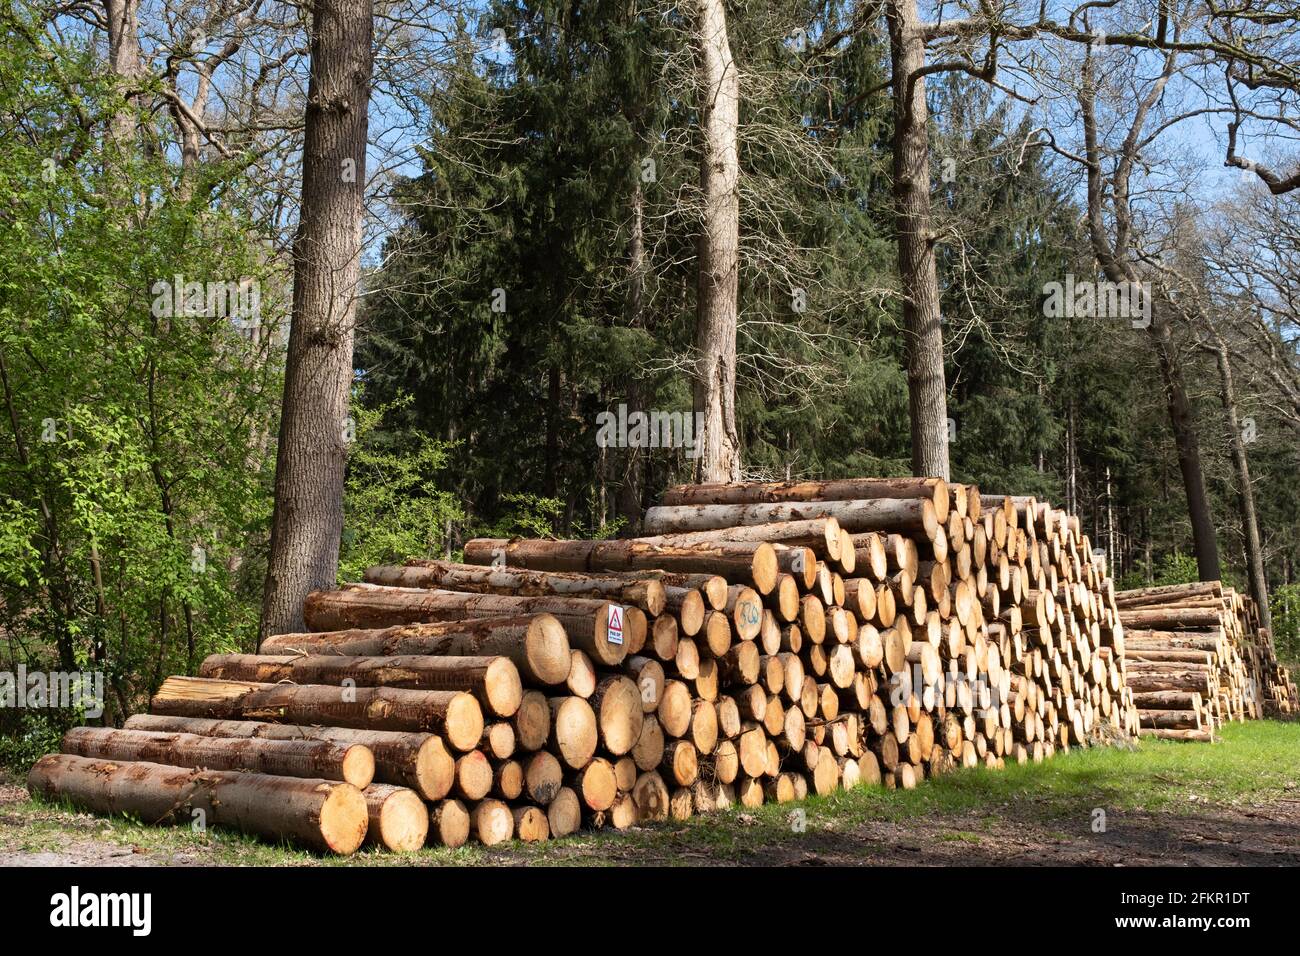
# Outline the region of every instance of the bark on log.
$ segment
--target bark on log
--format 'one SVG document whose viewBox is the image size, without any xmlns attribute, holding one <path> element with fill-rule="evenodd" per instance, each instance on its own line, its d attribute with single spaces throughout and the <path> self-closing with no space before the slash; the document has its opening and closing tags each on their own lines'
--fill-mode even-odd
<svg viewBox="0 0 1300 956">
<path fill-rule="evenodd" d="M 497 616 L 510 617 L 540 613 L 552 613 L 564 626 L 571 644 L 585 651 L 602 664 L 612 666 L 621 662 L 626 654 L 625 642 L 612 643 L 608 635 L 609 608 L 621 608 L 627 627 L 646 624 L 645 615 L 636 608 L 627 608 L 594 599 L 549 596 L 519 597 L 491 594 L 473 594 L 436 590 L 393 588 L 362 584 L 331 591 L 317 591 L 308 596 L 304 611 L 308 627 L 320 631 L 359 627 L 386 627 L 442 620 Z"/>
<path fill-rule="evenodd" d="M 189 717 L 236 718 L 298 724 L 319 724 L 377 730 L 422 731 L 436 733 L 455 749 L 466 751 L 476 748 L 484 727 L 481 707 L 472 695 L 461 692 L 417 691 L 387 688 L 343 688 L 266 684 L 179 677 L 168 678 L 151 701 L 151 709 L 160 714 Z"/>
<path fill-rule="evenodd" d="M 473 693 L 490 712 L 499 717 L 511 717 L 518 708 L 522 694 L 522 684 L 516 666 L 507 657 L 468 657 L 410 656 L 375 657 L 220 654 L 207 657 L 200 667 L 199 676 L 219 679 L 268 683 L 290 683 L 340 686 L 349 680 L 362 687 L 393 687 L 417 690 L 460 691 Z"/>
<path fill-rule="evenodd" d="M 208 825 L 225 826 L 276 841 L 289 839 L 321 852 L 351 854 L 363 843 L 368 827 L 368 809 L 361 791 L 347 783 L 230 771 L 194 770 L 145 762 L 118 762 L 61 754 L 43 756 L 28 773 L 28 792 L 48 800 L 61 801 L 104 815 L 131 814 L 148 823 L 192 823 L 198 810 Z"/>
<path fill-rule="evenodd" d="M 298 654 L 354 656 L 506 656 L 515 664 L 523 678 L 533 685 L 550 686 L 563 683 L 568 676 L 571 648 L 564 626 L 551 614 L 469 619 L 429 624 L 410 624 L 381 629 L 357 629 L 278 635 L 263 640 L 260 650 L 264 654 Z"/>
<path fill-rule="evenodd" d="M 137 761 L 200 769 L 249 771 L 273 775 L 344 781 L 363 790 L 373 782 L 375 771 L 375 757 L 369 748 L 360 744 L 342 745 L 325 740 L 289 740 L 207 737 L 189 733 L 89 727 L 76 727 L 63 736 L 61 752 L 80 756 L 118 761 Z"/>
<path fill-rule="evenodd" d="M 671 486 L 662 495 L 661 504 L 667 506 L 714 504 L 739 504 L 844 500 L 861 500 L 877 498 L 929 498 L 935 506 L 937 520 L 947 522 L 950 498 L 947 482 L 937 478 L 854 478 L 845 479 L 768 482 L 730 482 Z"/>
<path fill-rule="evenodd" d="M 941 526 L 937 519 L 933 503 L 927 499 L 867 499 L 859 500 L 811 502 L 787 502 L 766 504 L 706 505 L 649 508 L 645 524 L 649 534 L 708 530 L 746 525 L 834 517 L 844 529 L 852 533 L 875 531 L 922 532 L 932 540 Z"/>
<path fill-rule="evenodd" d="M 590 598 L 639 607 L 649 615 L 656 616 L 664 611 L 664 584 L 652 577 L 638 580 L 624 577 L 495 567 L 433 560 L 414 560 L 403 566 L 381 565 L 368 568 L 363 575 L 364 582 L 379 585 L 516 596 L 561 596 Z"/>
<path fill-rule="evenodd" d="M 440 800 L 449 792 L 454 782 L 455 762 L 440 738 L 430 734 L 272 723 L 250 720 L 224 720 L 158 715 L 134 715 L 125 722 L 125 729 L 171 733 L 182 733 L 222 738 L 252 738 L 289 741 L 327 741 L 340 746 L 364 746 L 371 750 L 375 761 L 375 781 L 411 787 L 428 801 Z"/>
<path fill-rule="evenodd" d="M 491 539 L 475 539 L 466 543 L 464 552 L 467 563 L 490 563 L 496 553 L 503 551 L 508 566 L 545 570 L 585 571 L 608 570 L 626 571 L 652 569 L 723 576 L 734 583 L 753 584 L 761 594 L 769 593 L 775 582 L 775 557 L 771 545 L 765 542 L 716 542 L 687 546 L 672 546 L 647 544 L 638 539 L 599 541 Z"/>
</svg>

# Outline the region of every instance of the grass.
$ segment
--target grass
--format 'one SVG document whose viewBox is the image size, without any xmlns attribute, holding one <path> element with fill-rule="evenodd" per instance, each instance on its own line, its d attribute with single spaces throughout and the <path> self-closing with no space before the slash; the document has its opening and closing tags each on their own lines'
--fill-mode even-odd
<svg viewBox="0 0 1300 956">
<path fill-rule="evenodd" d="M 907 791 L 860 788 L 794 804 L 742 809 L 620 832 L 585 832 L 556 843 L 429 849 L 405 856 L 366 851 L 347 859 L 329 858 L 224 831 L 195 834 L 186 829 L 147 826 L 127 818 L 100 818 L 28 799 L 0 806 L 0 854 L 54 852 L 88 841 L 116 852 L 146 853 L 156 861 L 218 865 L 460 865 L 539 864 L 624 865 L 640 862 L 685 864 L 727 861 L 771 862 L 762 857 L 766 849 L 789 848 L 792 834 L 805 834 L 823 847 L 836 840 L 871 847 L 884 826 L 893 825 L 892 839 L 925 829 L 928 838 L 952 848 L 976 846 L 1028 825 L 1045 841 L 1069 840 L 1085 829 L 1096 807 L 1118 816 L 1137 811 L 1169 817 L 1251 810 L 1284 799 L 1300 799 L 1300 724 L 1265 721 L 1226 726 L 1222 743 L 1211 745 L 1145 740 L 1135 750 L 1103 748 L 1072 752 L 1042 764 L 959 771 Z"/>
</svg>

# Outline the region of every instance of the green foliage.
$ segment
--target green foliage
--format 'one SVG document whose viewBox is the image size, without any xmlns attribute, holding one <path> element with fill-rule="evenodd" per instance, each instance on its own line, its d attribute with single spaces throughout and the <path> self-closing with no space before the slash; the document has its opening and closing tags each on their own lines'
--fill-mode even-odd
<svg viewBox="0 0 1300 956">
<path fill-rule="evenodd" d="M 1292 583 L 1274 589 L 1270 596 L 1274 643 L 1279 658 L 1287 662 L 1293 667 L 1300 666 L 1300 584 Z"/>
<path fill-rule="evenodd" d="M 253 195 L 251 186 L 217 164 L 205 170 L 196 190 L 225 188 L 225 199 L 211 208 L 178 194 L 175 169 L 164 158 L 95 140 L 109 114 L 128 107 L 104 83 L 92 51 L 39 39 L 40 30 L 26 30 L 0 51 L 0 193 L 7 199 L 0 216 L 0 348 L 4 441 L 0 445 L 0 624 L 8 634 L 4 664 L 103 670 L 109 689 L 109 716 L 138 705 L 164 675 L 192 668 L 205 653 L 240 645 L 255 628 L 260 580 L 257 552 L 269 519 L 270 436 L 281 371 L 271 326 L 238 326 L 226 312 L 167 307 L 159 292 L 175 282 L 259 284 L 263 318 L 277 314 L 276 282 L 242 199 Z M 67 120 L 86 115 L 88 129 Z M 8 17 L 25 15 L 10 3 Z"/>
<path fill-rule="evenodd" d="M 1192 555 L 1175 551 L 1167 555 L 1157 564 L 1154 575 L 1154 586 L 1160 586 L 1191 583 L 1198 581 L 1198 575 L 1196 558 Z"/>
<path fill-rule="evenodd" d="M 17 727 L 6 734 L 0 734 L 0 767 L 23 776 L 40 757 L 59 750 L 61 739 L 66 729 L 66 722 L 59 719 L 54 712 L 22 710 Z"/>
<path fill-rule="evenodd" d="M 349 456 L 345 493 L 345 509 L 340 560 L 340 581 L 359 580 L 365 568 L 375 564 L 401 562 L 407 559 L 438 556 L 442 552 L 448 523 L 464 517 L 454 496 L 440 489 L 438 477 L 448 465 L 449 447 L 418 433 L 399 443 L 397 437 L 380 429 L 384 416 L 410 403 L 408 398 L 371 410 L 354 403 L 357 424 L 356 443 Z"/>
</svg>

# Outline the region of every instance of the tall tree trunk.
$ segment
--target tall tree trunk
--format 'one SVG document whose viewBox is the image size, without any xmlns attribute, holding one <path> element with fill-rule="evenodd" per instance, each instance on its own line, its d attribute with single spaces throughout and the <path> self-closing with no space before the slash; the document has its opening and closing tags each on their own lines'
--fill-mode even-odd
<svg viewBox="0 0 1300 956">
<path fill-rule="evenodd" d="M 1251 593 L 1259 609 L 1261 625 L 1272 631 L 1264 557 L 1247 455 L 1238 417 L 1233 375 L 1227 345 L 1216 331 L 1214 335 L 1216 342 L 1214 349 L 1220 375 L 1221 392 L 1230 447 L 1236 471 L 1248 575 Z"/>
<path fill-rule="evenodd" d="M 1188 397 L 1165 303 L 1152 300 L 1149 332 L 1155 346 L 1187 500 L 1199 579 L 1203 581 L 1219 580 L 1220 570 L 1216 533 L 1206 490 L 1193 411 Z"/>
<path fill-rule="evenodd" d="M 1130 183 L 1133 170 L 1139 162 L 1144 125 L 1174 71 L 1177 53 L 1166 54 L 1164 71 L 1133 107 L 1133 119 L 1118 156 L 1108 187 L 1103 180 L 1103 166 L 1095 102 L 1097 89 L 1091 55 L 1084 60 L 1079 102 L 1083 121 L 1087 184 L 1087 214 L 1090 243 L 1108 281 L 1143 286 L 1143 294 L 1150 308 L 1148 332 L 1157 356 L 1187 501 L 1200 580 L 1218 580 L 1220 573 L 1216 534 L 1206 492 L 1192 406 L 1187 396 L 1171 322 L 1172 301 L 1154 295 L 1137 268 L 1132 236 L 1138 233 L 1130 203 Z M 1104 207 L 1109 202 L 1115 240 L 1108 240 Z"/>
<path fill-rule="evenodd" d="M 893 190 L 898 250 L 898 270 L 902 288 L 914 476 L 949 478 L 947 407 L 942 327 L 930 203 L 928 120 L 924 78 L 919 72 L 925 65 L 925 46 L 915 0 L 889 0 L 887 7 L 893 83 Z"/>
<path fill-rule="evenodd" d="M 128 83 L 139 75 L 142 69 L 138 19 L 140 0 L 104 0 L 104 20 L 108 39 L 107 63 L 110 73 Z M 136 118 L 126 111 L 117 111 L 110 118 L 110 136 L 122 148 L 126 148 L 135 135 Z"/>
<path fill-rule="evenodd" d="M 644 244 L 644 200 L 639 177 L 635 183 L 631 202 L 632 210 L 628 256 L 628 282 L 626 302 L 627 322 L 630 328 L 645 328 L 645 286 L 646 258 Z M 633 444 L 623 450 L 622 478 L 617 497 L 617 513 L 625 519 L 633 530 L 638 527 L 642 516 L 641 500 L 642 450 Z M 638 377 L 629 378 L 627 389 L 627 400 L 630 409 L 644 409 L 645 383 Z"/>
<path fill-rule="evenodd" d="M 700 128 L 702 133 L 701 182 L 704 210 L 698 253 L 698 283 L 696 321 L 696 378 L 694 386 L 694 411 L 703 417 L 703 434 L 695 436 L 700 452 L 697 462 L 697 481 L 736 481 L 740 476 L 739 445 L 735 417 L 736 357 L 739 240 L 738 149 L 739 83 L 730 48 L 723 0 L 698 0 L 696 38 L 701 74 Z"/>
<path fill-rule="evenodd" d="M 275 483 L 275 507 L 261 627 L 263 635 L 302 630 L 302 601 L 311 590 L 335 585 L 343 514 L 343 483 L 347 451 L 345 429 L 353 371 L 352 361 L 365 175 L 373 32 L 372 0 L 316 0 L 309 29 L 311 61 L 303 155 L 303 181 L 300 221 L 294 244 L 294 290 Z"/>
</svg>

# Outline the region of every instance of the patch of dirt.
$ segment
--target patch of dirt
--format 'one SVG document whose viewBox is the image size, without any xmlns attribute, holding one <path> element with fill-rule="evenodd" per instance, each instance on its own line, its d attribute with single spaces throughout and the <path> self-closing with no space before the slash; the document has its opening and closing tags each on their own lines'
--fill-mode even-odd
<svg viewBox="0 0 1300 956">
<path fill-rule="evenodd" d="M 1090 816 L 1067 828 L 1060 822 L 1014 821 L 991 815 L 937 814 L 904 822 L 873 821 L 842 830 L 810 826 L 807 831 L 783 833 L 774 840 L 770 832 L 737 855 L 702 852 L 687 833 L 674 834 L 663 841 L 602 848 L 601 860 L 626 865 L 648 864 L 800 866 L 1128 866 L 1300 866 L 1300 801 L 1284 800 L 1247 810 L 1217 806 L 1182 815 L 1136 811 L 1107 813 L 1105 832 L 1093 832 Z M 587 853 L 578 848 L 571 854 L 559 845 L 547 848 L 547 858 L 581 862 Z"/>
<path fill-rule="evenodd" d="M 1152 866 L 1157 865 L 1217 866 L 1300 866 L 1300 801 L 1281 801 L 1251 810 L 1215 807 L 1183 815 L 1129 811 L 1108 813 L 1104 832 L 1093 832 L 1091 817 L 1065 831 L 1061 825 L 978 816 L 945 815 L 912 819 L 904 823 L 870 822 L 841 833 L 823 830 L 790 835 L 778 844 L 756 848 L 738 861 L 743 864 L 786 865 L 1016 865 Z"/>
<path fill-rule="evenodd" d="M 738 852 L 711 852 L 709 834 L 692 831 L 639 829 L 629 833 L 627 840 L 595 845 L 580 838 L 544 846 L 542 858 L 552 861 L 630 865 L 938 866 L 949 865 L 1034 866 L 1045 865 L 1118 866 L 1184 865 L 1189 866 L 1300 866 L 1300 800 L 1284 799 L 1250 809 L 1208 804 L 1181 814 L 1140 811 L 1108 811 L 1103 832 L 1094 832 L 1090 814 L 1051 819 L 1009 819 L 1023 815 L 1024 806 L 991 807 L 987 813 L 937 813 L 900 822 L 876 820 L 836 829 L 811 824 L 806 831 L 773 833 L 770 828 L 756 827 L 751 844 L 744 832 L 744 817 L 718 821 L 718 826 L 741 829 L 735 842 L 743 848 Z M 49 810 L 50 817 L 68 836 L 57 849 L 26 850 L 19 839 L 31 818 L 7 810 L 28 799 L 23 787 L 0 784 L 0 866 L 90 866 L 209 865 L 218 861 L 201 848 L 180 851 L 148 850 L 105 839 L 97 816 Z M 527 862 L 537 857 L 503 845 L 489 852 L 489 862 L 504 865 Z"/>
<path fill-rule="evenodd" d="M 23 830 L 32 820 L 7 809 L 27 801 L 28 795 L 24 787 L 0 782 L 0 867 L 17 866 L 51 867 L 56 866 L 111 866 L 204 865 L 201 854 L 187 852 L 159 853 L 95 836 L 103 828 L 103 820 L 91 814 L 71 814 L 53 809 L 47 812 L 64 831 L 83 831 L 85 836 L 78 834 L 63 840 L 57 850 L 27 850 L 16 847 Z"/>
</svg>

